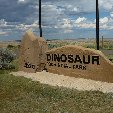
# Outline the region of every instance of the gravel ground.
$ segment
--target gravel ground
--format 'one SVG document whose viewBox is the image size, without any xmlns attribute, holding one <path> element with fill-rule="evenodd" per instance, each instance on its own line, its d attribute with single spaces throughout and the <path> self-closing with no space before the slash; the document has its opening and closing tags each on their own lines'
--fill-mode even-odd
<svg viewBox="0 0 113 113">
<path fill-rule="evenodd" d="M 112 92 L 113 94 L 113 83 L 110 83 L 98 81 L 91 80 L 80 78 L 70 77 L 62 75 L 60 75 L 49 73 L 44 71 L 35 73 L 28 73 L 20 71 L 18 72 L 14 72 L 10 73 L 13 74 L 15 76 L 23 76 L 27 78 L 31 78 L 34 81 L 38 81 L 43 84 L 47 84 L 53 86 L 57 86 L 61 87 L 60 86 L 68 88 L 80 90 L 84 91 L 86 90 L 90 91 L 90 90 L 94 91 L 96 90 L 101 91 L 105 93 L 109 93 Z"/>
</svg>

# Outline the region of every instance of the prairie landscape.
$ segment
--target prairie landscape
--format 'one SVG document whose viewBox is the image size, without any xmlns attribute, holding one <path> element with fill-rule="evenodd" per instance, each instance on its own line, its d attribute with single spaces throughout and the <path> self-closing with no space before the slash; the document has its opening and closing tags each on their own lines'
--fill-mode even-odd
<svg viewBox="0 0 113 113">
<path fill-rule="evenodd" d="M 92 38 L 93 39 L 88 39 L 82 38 L 80 39 L 70 39 L 60 40 L 56 39 L 52 40 L 47 40 L 49 39 L 46 40 L 48 45 L 48 49 L 51 49 L 64 46 L 69 45 L 75 45 L 82 46 L 86 48 L 96 49 L 96 40 Z M 1 51 L 3 49 L 10 53 L 14 54 L 15 55 L 15 59 L 17 59 L 14 61 L 18 62 L 19 50 L 21 42 L 21 40 L 16 40 L 18 41 L 0 41 L 0 47 Z M 108 38 L 104 39 L 103 42 L 100 38 L 100 51 L 101 51 L 107 56 L 109 60 L 113 62 L 113 39 L 106 39 Z"/>
<path fill-rule="evenodd" d="M 113 72 L 112 68 L 113 64 L 113 0 L 45 0 L 10 0 L 10 2 L 7 0 L 0 0 L 0 58 L 0 113 L 113 113 Z M 32 33 L 25 35 L 23 34 L 27 31 Z M 23 35 L 23 42 L 21 40 Z M 94 51 L 98 49 L 101 51 Z M 99 42 L 99 36 L 100 38 L 100 45 Z M 41 38 L 45 36 L 45 39 Z M 37 36 L 34 35 L 35 32 Z M 66 46 L 68 47 L 61 47 Z"/>
<path fill-rule="evenodd" d="M 10 42 L 0 42 L 1 48 L 1 49 L 5 49 L 10 52 L 8 53 L 14 53 L 12 54 L 17 56 L 10 62 L 11 68 L 7 69 L 9 68 L 0 69 L 0 101 L 1 99 L 0 106 L 0 112 L 3 113 L 27 113 L 25 112 L 32 113 L 82 113 L 112 113 L 113 111 L 113 93 L 104 93 L 97 90 L 98 91 L 79 91 L 75 89 L 70 89 L 62 87 L 60 87 L 45 85 L 35 81 L 31 81 L 31 79 L 29 79 L 22 77 L 16 77 L 10 74 L 10 72 L 18 71 L 18 62 L 19 48 L 20 42 L 12 41 Z M 95 39 L 77 39 L 75 40 L 47 40 L 48 45 L 49 49 L 55 48 L 67 45 L 79 45 L 84 47 L 96 49 Z M 103 49 L 106 50 L 113 50 L 113 40 L 104 40 L 104 44 Z M 113 57 L 112 53 L 111 55 L 107 55 L 110 60 L 112 61 Z M 100 43 L 100 47 L 102 50 L 101 41 Z"/>
</svg>

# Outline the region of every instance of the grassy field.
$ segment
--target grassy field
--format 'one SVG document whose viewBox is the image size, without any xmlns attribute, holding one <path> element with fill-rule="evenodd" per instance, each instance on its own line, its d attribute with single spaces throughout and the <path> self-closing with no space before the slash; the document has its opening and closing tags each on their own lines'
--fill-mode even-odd
<svg viewBox="0 0 113 113">
<path fill-rule="evenodd" d="M 0 113 L 113 113 L 113 94 L 111 93 L 109 94 L 105 94 L 101 92 L 97 91 L 79 91 L 70 89 L 55 87 L 50 86 L 41 84 L 38 82 L 34 82 L 29 79 L 27 79 L 23 77 L 16 77 L 12 75 L 9 75 L 7 71 L 0 71 Z"/>
<path fill-rule="evenodd" d="M 49 49 L 51 49 L 64 46 L 69 45 L 75 45 L 82 46 L 86 48 L 96 49 L 96 43 L 94 39 L 89 39 L 91 40 L 87 39 L 89 40 L 85 39 L 81 39 L 83 40 L 77 39 L 79 40 L 54 40 L 48 41 L 48 45 Z M 103 50 L 109 51 L 109 50 L 113 51 L 113 40 L 106 40 L 108 39 L 104 40 L 103 45 L 102 47 L 102 41 L 100 41 L 100 51 Z M 113 62 L 113 54 L 110 55 L 108 54 L 105 55 L 109 58 L 107 59 L 111 59 L 109 60 Z M 104 51 L 103 53 L 105 54 Z M 107 51 L 106 53 L 108 53 Z"/>
<path fill-rule="evenodd" d="M 83 47 L 96 49 L 96 40 L 94 39 L 77 39 L 75 40 L 54 40 L 48 41 L 49 50 L 50 49 L 55 48 L 67 45 L 74 45 L 83 46 Z M 109 50 L 113 50 L 113 40 L 111 39 L 112 40 L 107 39 L 106 38 L 102 44 L 102 42 L 100 39 L 100 49 Z"/>
</svg>

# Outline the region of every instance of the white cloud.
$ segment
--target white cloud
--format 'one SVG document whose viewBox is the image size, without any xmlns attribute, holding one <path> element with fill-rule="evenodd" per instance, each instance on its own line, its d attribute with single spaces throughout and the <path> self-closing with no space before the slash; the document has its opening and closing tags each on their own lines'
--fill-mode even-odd
<svg viewBox="0 0 113 113">
<path fill-rule="evenodd" d="M 32 29 L 36 29 L 40 26 L 36 23 L 38 22 L 36 21 L 32 24 L 27 25 L 29 24 L 21 24 L 14 26 L 17 28 L 15 29 L 26 31 L 24 30 Z"/>
<path fill-rule="evenodd" d="M 24 0 L 18 0 L 18 3 L 24 3 L 26 1 Z"/>
<path fill-rule="evenodd" d="M 1 19 L 0 22 L 0 26 L 6 26 L 7 24 L 8 23 L 4 20 L 6 19 Z"/>
<path fill-rule="evenodd" d="M 81 23 L 77 25 L 76 26 L 76 27 L 81 28 L 96 28 L 96 25 L 93 23 Z"/>
<path fill-rule="evenodd" d="M 78 12 L 80 10 L 76 7 L 74 7 L 72 11 Z"/>
<path fill-rule="evenodd" d="M 77 22 L 77 24 L 82 22 L 88 19 L 84 17 L 79 17 L 75 22 L 76 24 Z"/>
<path fill-rule="evenodd" d="M 0 35 L 6 35 L 7 33 L 8 32 L 0 31 Z"/>
<path fill-rule="evenodd" d="M 95 29 L 96 27 L 96 22 L 95 24 L 96 20 L 94 21 L 89 20 L 91 19 L 86 19 L 88 20 L 76 23 L 74 21 L 74 27 L 78 28 L 91 29 Z M 113 19 L 112 18 L 104 17 L 105 18 L 100 18 L 100 29 L 103 30 L 101 29 L 105 30 L 109 30 L 113 29 Z"/>
<path fill-rule="evenodd" d="M 63 23 L 62 28 L 72 28 L 73 27 L 71 23 L 71 20 L 67 19 L 63 19 Z"/>
<path fill-rule="evenodd" d="M 106 24 L 102 25 L 101 24 L 100 29 L 110 29 L 110 27 Z"/>
<path fill-rule="evenodd" d="M 99 3 L 100 7 L 105 9 L 106 10 L 111 10 L 113 7 L 113 0 L 99 0 Z"/>
<path fill-rule="evenodd" d="M 59 22 L 57 23 L 59 24 L 55 25 L 55 28 L 59 28 L 70 29 L 73 27 L 72 22 L 70 19 L 65 18 L 63 19 Z"/>
<path fill-rule="evenodd" d="M 69 19 L 67 18 L 62 19 L 59 23 L 56 23 L 58 24 L 53 27 L 55 28 L 64 30 L 63 31 L 63 33 L 72 33 L 73 32 L 72 27 L 73 29 L 73 22 Z"/>
<path fill-rule="evenodd" d="M 50 16 L 55 16 L 53 15 L 60 13 L 58 12 L 63 10 L 59 10 L 59 8 L 54 4 L 44 4 L 46 5 L 42 5 L 42 13 L 48 13 L 52 15 Z"/>
<path fill-rule="evenodd" d="M 29 0 L 18 0 L 18 3 L 21 4 L 27 3 Z"/>
<path fill-rule="evenodd" d="M 64 33 L 72 33 L 74 31 L 70 29 L 66 29 L 65 28 Z"/>
<path fill-rule="evenodd" d="M 107 24 L 109 21 L 108 17 L 103 17 L 105 18 L 100 18 L 100 24 Z"/>
<path fill-rule="evenodd" d="M 79 8 L 75 6 L 72 4 L 73 5 L 68 5 L 64 6 L 65 8 L 65 10 L 77 12 L 79 12 Z"/>
<path fill-rule="evenodd" d="M 113 12 L 110 12 L 110 16 L 113 17 Z"/>
<path fill-rule="evenodd" d="M 26 0 L 17 0 L 20 2 L 24 2 Z"/>
</svg>

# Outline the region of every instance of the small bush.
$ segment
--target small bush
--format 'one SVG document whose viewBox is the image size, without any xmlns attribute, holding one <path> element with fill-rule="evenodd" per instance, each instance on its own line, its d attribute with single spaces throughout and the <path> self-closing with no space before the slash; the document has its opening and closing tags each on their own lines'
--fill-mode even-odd
<svg viewBox="0 0 113 113">
<path fill-rule="evenodd" d="M 0 69 L 12 69 L 13 68 L 14 70 L 14 66 L 10 63 L 17 57 L 14 56 L 16 56 L 13 52 L 6 49 L 0 49 Z"/>
<path fill-rule="evenodd" d="M 7 48 L 10 49 L 14 48 L 16 46 L 10 45 L 8 45 Z"/>
</svg>

